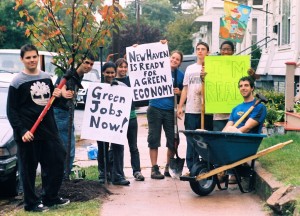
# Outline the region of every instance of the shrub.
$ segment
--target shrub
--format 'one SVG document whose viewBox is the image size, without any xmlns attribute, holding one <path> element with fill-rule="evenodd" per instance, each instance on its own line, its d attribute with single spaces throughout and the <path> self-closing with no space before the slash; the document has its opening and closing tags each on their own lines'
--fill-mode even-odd
<svg viewBox="0 0 300 216">
<path fill-rule="evenodd" d="M 266 127 L 271 127 L 273 126 L 275 122 L 282 122 L 284 121 L 285 111 L 285 97 L 283 93 L 281 93 L 273 91 L 262 90 L 260 89 L 261 90 L 256 90 L 256 92 L 261 94 L 265 96 L 268 100 L 268 103 L 266 104 L 267 112 L 266 120 L 265 121 Z"/>
</svg>

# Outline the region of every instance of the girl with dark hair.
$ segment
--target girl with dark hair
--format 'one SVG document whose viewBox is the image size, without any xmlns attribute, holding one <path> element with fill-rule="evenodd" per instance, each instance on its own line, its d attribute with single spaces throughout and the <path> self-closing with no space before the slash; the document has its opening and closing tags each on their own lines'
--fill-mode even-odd
<svg viewBox="0 0 300 216">
<path fill-rule="evenodd" d="M 138 148 L 137 143 L 138 125 L 136 112 L 135 109 L 135 104 L 133 101 L 131 107 L 130 117 L 127 134 L 127 137 L 130 151 L 131 159 L 131 164 L 133 172 L 133 175 L 136 181 L 144 181 L 144 177 L 141 172 L 140 161 L 140 157 Z M 130 83 L 129 78 L 127 75 L 128 69 L 128 64 L 125 58 L 120 58 L 115 61 L 116 67 L 116 76 L 115 80 L 119 81 L 125 84 L 129 87 L 130 87 Z"/>
<path fill-rule="evenodd" d="M 228 114 L 218 113 L 213 115 L 213 130 L 216 131 L 222 131 L 222 130 L 225 126 L 226 125 L 230 115 Z M 233 55 L 234 53 L 234 46 L 233 42 L 229 41 L 225 41 L 221 44 L 220 49 L 220 54 L 224 56 L 227 55 Z"/>
<path fill-rule="evenodd" d="M 109 152 L 109 142 L 97 141 L 98 147 L 98 169 L 100 174 L 99 177 L 99 182 L 102 184 L 106 183 L 105 182 L 105 177 L 104 172 L 105 168 L 110 171 L 111 177 L 107 172 L 107 179 L 112 181 L 112 184 L 117 185 L 121 185 L 125 186 L 130 184 L 130 181 L 126 180 L 123 169 L 124 167 L 124 145 L 122 145 L 111 143 L 111 149 Z M 116 65 L 112 62 L 107 62 L 103 65 L 102 70 L 102 74 L 104 77 L 104 82 L 108 84 L 112 83 L 116 76 Z M 103 147 L 105 146 L 105 154 L 109 156 L 109 159 L 110 163 L 106 163 L 106 168 L 104 165 L 104 151 Z"/>
</svg>

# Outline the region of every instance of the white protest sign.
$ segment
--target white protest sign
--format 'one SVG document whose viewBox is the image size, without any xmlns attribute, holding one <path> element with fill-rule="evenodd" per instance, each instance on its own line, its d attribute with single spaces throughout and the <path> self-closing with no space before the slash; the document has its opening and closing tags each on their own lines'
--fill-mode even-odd
<svg viewBox="0 0 300 216">
<path fill-rule="evenodd" d="M 112 85 L 101 83 L 91 83 L 88 89 L 88 91 L 83 121 L 81 134 L 81 138 L 85 139 L 89 139 L 120 144 L 124 145 L 127 141 L 127 132 L 130 114 L 132 99 L 132 91 L 129 87 L 122 85 Z"/>
<path fill-rule="evenodd" d="M 163 44 L 159 42 L 158 43 L 154 43 L 139 45 L 136 47 L 131 46 L 126 48 L 126 53 L 128 64 L 128 68 L 131 87 L 133 91 L 133 100 L 136 101 L 152 99 L 156 98 L 160 98 L 169 97 L 174 95 L 173 90 L 173 86 L 170 63 L 170 59 L 169 52 L 167 44 Z"/>
</svg>

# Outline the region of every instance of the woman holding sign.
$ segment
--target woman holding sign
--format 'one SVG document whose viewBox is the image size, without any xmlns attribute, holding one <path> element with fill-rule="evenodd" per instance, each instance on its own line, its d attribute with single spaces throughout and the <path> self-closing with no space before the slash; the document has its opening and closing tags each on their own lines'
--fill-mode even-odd
<svg viewBox="0 0 300 216">
<path fill-rule="evenodd" d="M 230 114 L 225 114 L 219 113 L 213 115 L 213 130 L 216 131 L 222 131 L 223 129 L 226 125 L 229 118 Z M 234 46 L 233 42 L 229 41 L 225 41 L 221 44 L 220 49 L 220 54 L 223 56 L 229 55 L 233 55 L 234 53 Z"/>
<path fill-rule="evenodd" d="M 151 177 L 153 179 L 162 179 L 166 176 L 170 177 L 169 168 L 170 158 L 174 156 L 174 96 L 172 97 L 161 98 L 155 99 L 150 99 L 149 106 L 147 112 L 147 116 L 149 129 L 148 136 L 148 144 L 151 163 L 152 164 Z M 183 60 L 183 56 L 182 52 L 176 50 L 171 53 L 170 60 L 173 82 L 177 79 L 177 83 L 174 83 L 173 86 L 179 86 L 176 88 L 174 88 L 174 95 L 180 95 L 183 87 L 183 79 L 184 75 L 178 68 Z M 159 167 L 157 163 L 158 155 L 158 149 L 161 145 L 160 141 L 161 137 L 162 126 L 165 132 L 167 141 L 166 145 L 168 149 L 167 154 L 167 163 L 165 169 L 164 175 L 160 173 Z M 167 41 L 162 41 L 160 42 L 164 43 Z M 176 79 L 175 74 L 177 74 Z"/>
<path fill-rule="evenodd" d="M 131 160 L 131 164 L 133 171 L 133 175 L 136 181 L 144 181 L 144 177 L 141 172 L 140 163 L 140 158 L 139 151 L 137 145 L 137 141 L 138 125 L 137 118 L 135 110 L 135 104 L 133 101 L 131 107 L 130 117 L 127 134 L 127 137 L 130 150 Z M 130 87 L 130 83 L 129 78 L 127 75 L 128 69 L 128 64 L 125 58 L 118 58 L 115 63 L 117 68 L 116 78 L 115 79 L 125 84 Z"/>
<path fill-rule="evenodd" d="M 100 173 L 99 176 L 99 182 L 102 184 L 106 183 L 106 179 L 111 180 L 113 185 L 121 185 L 125 186 L 131 184 L 125 177 L 123 169 L 124 165 L 124 145 L 122 145 L 111 143 L 109 152 L 109 143 L 101 141 L 97 141 L 98 147 L 98 169 Z M 116 65 L 112 62 L 108 62 L 103 65 L 102 70 L 102 74 L 104 78 L 104 83 L 111 84 L 116 76 Z M 109 159 L 110 163 L 105 163 L 108 161 L 105 161 L 107 154 Z M 108 170 L 110 171 L 111 177 L 106 171 Z M 105 177 L 105 172 L 107 175 Z M 105 148 L 105 153 L 104 151 Z"/>
</svg>

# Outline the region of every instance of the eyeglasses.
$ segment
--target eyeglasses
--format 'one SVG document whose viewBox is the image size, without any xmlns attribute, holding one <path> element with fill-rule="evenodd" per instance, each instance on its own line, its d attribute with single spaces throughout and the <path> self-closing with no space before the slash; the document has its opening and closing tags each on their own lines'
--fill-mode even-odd
<svg viewBox="0 0 300 216">
<path fill-rule="evenodd" d="M 110 71 L 106 71 L 103 73 L 108 74 L 115 74 L 115 72 Z"/>
<path fill-rule="evenodd" d="M 84 64 L 90 64 L 88 65 L 93 66 L 95 64 L 93 62 L 85 61 L 84 60 Z"/>
</svg>

